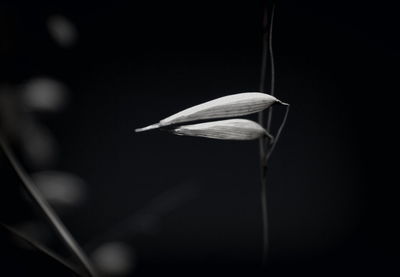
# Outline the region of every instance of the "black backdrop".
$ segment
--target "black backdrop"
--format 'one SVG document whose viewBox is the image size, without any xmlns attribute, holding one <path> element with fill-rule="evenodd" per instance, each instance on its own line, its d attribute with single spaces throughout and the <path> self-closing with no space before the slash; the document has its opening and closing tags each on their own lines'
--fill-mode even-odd
<svg viewBox="0 0 400 277">
<path fill-rule="evenodd" d="M 133 130 L 155 122 L 182 109 L 226 94 L 258 90 L 260 76 L 262 1 L 200 1 L 180 3 L 172 1 L 137 3 L 133 2 L 3 1 L 0 6 L 2 41 L 0 79 L 3 85 L 16 86 L 34 76 L 50 76 L 63 82 L 70 91 L 69 106 L 62 113 L 41 118 L 54 134 L 61 148 L 59 160 L 51 168 L 73 172 L 82 177 L 88 185 L 88 200 L 74 212 L 62 217 L 79 242 L 84 243 L 95 235 L 147 206 L 165 192 L 177 191 L 182 199 L 167 201 L 166 211 L 156 215 L 151 230 L 125 239 L 136 252 L 136 274 L 146 276 L 157 273 L 259 272 L 261 256 L 261 209 L 257 142 L 228 142 L 175 136 L 161 132 L 134 134 Z M 288 123 L 270 163 L 268 182 L 268 200 L 270 220 L 270 258 L 269 273 L 277 276 L 296 273 L 323 275 L 368 272 L 394 271 L 398 256 L 396 183 L 389 178 L 390 160 L 383 157 L 388 149 L 387 119 L 393 116 L 387 107 L 393 94 L 399 53 L 398 20 L 395 6 L 361 1 L 278 1 L 273 40 L 276 65 L 276 96 L 292 105 Z M 38 275 L 60 269 L 44 258 L 18 249 L 3 235 L 1 251 L 1 266 L 24 274 L 28 271 Z M 15 222 L 24 217 L 28 205 L 14 188 L 18 182 L 4 159 L 1 163 L 6 182 L 1 182 L 2 216 L 6 221 Z M 78 41 L 73 47 L 64 50 L 52 41 L 45 27 L 46 18 L 55 13 L 67 16 L 78 30 Z M 277 110 L 276 121 L 282 115 Z"/>
</svg>

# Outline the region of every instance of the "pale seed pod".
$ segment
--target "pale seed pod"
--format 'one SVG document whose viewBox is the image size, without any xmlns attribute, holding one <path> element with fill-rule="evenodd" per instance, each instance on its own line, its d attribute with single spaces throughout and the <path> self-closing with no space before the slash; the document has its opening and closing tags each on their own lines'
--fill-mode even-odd
<svg viewBox="0 0 400 277">
<path fill-rule="evenodd" d="M 226 118 L 246 115 L 259 112 L 269 107 L 275 103 L 285 104 L 273 96 L 264 93 L 254 92 L 245 92 L 247 93 L 242 93 L 225 96 L 191 107 L 168 117 L 162 120 L 158 123 L 142 128 L 134 130 L 138 132 L 154 129 L 161 127 L 166 127 L 171 125 L 200 120 L 222 118 Z"/>
<path fill-rule="evenodd" d="M 195 124 L 188 125 L 184 125 L 174 129 L 172 132 L 178 135 L 190 136 L 203 137 L 224 140 L 251 140 L 259 138 L 262 136 L 267 136 L 271 138 L 264 128 L 257 123 L 253 121 L 245 119 L 227 119 L 229 120 L 224 120 Z"/>
<path fill-rule="evenodd" d="M 249 92 L 247 93 L 242 93 L 225 96 L 191 107 L 164 119 L 160 121 L 160 126 L 165 126 L 191 121 L 209 119 L 232 117 L 247 115 L 249 114 L 258 112 L 267 108 L 279 100 L 274 97 L 267 94 L 255 92 Z"/>
</svg>

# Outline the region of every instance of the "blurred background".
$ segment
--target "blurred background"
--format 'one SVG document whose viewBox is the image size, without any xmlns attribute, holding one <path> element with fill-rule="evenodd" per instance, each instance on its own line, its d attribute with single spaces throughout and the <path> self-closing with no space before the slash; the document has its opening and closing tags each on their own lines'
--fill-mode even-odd
<svg viewBox="0 0 400 277">
<path fill-rule="evenodd" d="M 262 18 L 264 1 L 129 2 L 117 1 L 4 1 L 0 2 L 0 128 L 40 190 L 104 276 L 152 276 L 158 274 L 192 275 L 221 274 L 264 275 L 261 269 L 262 235 L 258 141 L 234 142 L 176 136 L 158 131 L 136 134 L 133 129 L 148 125 L 185 108 L 228 94 L 259 90 L 262 43 Z M 273 37 L 276 66 L 276 96 L 292 105 L 288 122 L 270 162 L 268 177 L 268 197 L 270 241 L 269 264 L 265 272 L 273 277 L 303 273 L 318 276 L 325 275 L 398 272 L 398 187 L 389 176 L 395 166 L 389 160 L 390 122 L 395 110 L 388 107 L 395 91 L 400 43 L 398 33 L 399 21 L 395 4 L 354 1 L 277 1 Z M 0 221 L 14 227 L 67 257 L 68 253 L 21 188 L 21 183 L 2 152 L 0 158 Z M 68 275 L 66 269 L 1 230 L 0 267 L 5 276 Z M 274 129 L 278 126 L 283 113 L 278 107 L 274 112 Z"/>
</svg>

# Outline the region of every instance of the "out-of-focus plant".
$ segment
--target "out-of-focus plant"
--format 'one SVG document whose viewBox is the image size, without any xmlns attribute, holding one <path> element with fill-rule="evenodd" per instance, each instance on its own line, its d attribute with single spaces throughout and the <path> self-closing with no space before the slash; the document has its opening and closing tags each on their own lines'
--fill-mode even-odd
<svg viewBox="0 0 400 277">
<path fill-rule="evenodd" d="M 95 249 L 91 254 L 91 258 L 98 269 L 104 276 L 126 276 L 130 274 L 135 267 L 136 255 L 134 251 L 127 243 L 117 241 L 113 241 L 102 244 Z"/>
<path fill-rule="evenodd" d="M 44 246 L 40 239 L 35 238 L 35 231 L 24 223 L 17 229 L 1 222 L 0 226 L 21 240 L 26 242 L 34 248 L 54 259 L 76 274 L 82 276 L 98 276 L 89 259 L 53 209 L 53 205 L 58 208 L 77 204 L 82 196 L 82 183 L 79 178 L 67 173 L 38 173 L 33 177 L 26 171 L 10 144 L 9 141 L 20 147 L 22 155 L 35 168 L 42 168 L 53 162 L 54 150 L 54 139 L 44 126 L 35 120 L 33 112 L 52 112 L 57 111 L 64 105 L 65 91 L 61 89 L 61 83 L 41 78 L 39 82 L 31 82 L 19 87 L 8 87 L 0 89 L 0 145 L 0 149 L 19 178 L 23 188 L 29 198 L 42 214 L 58 236 L 82 267 L 78 267 L 52 250 Z M 48 230 L 35 228 L 34 230 L 44 233 Z M 37 234 L 41 236 L 46 234 Z"/>
<path fill-rule="evenodd" d="M 20 179 L 23 187 L 53 228 L 72 254 L 78 259 L 85 270 L 84 275 L 97 276 L 94 268 L 89 260 L 78 244 L 50 205 L 32 181 L 32 179 L 22 166 L 6 140 L 0 132 L 0 146 L 5 155 Z M 1 226 L 19 237 L 31 242 L 31 245 L 57 260 L 63 259 L 59 257 L 39 244 L 20 234 L 12 228 L 2 223 Z M 68 264 L 67 262 L 63 262 L 64 266 Z M 82 273 L 78 274 L 82 276 Z"/>
<path fill-rule="evenodd" d="M 112 238 L 113 230 L 100 236 L 101 245 L 95 238 L 89 245 L 91 260 L 69 232 L 53 209 L 62 211 L 80 203 L 84 197 L 84 183 L 80 178 L 69 173 L 57 171 L 46 171 L 46 166 L 54 161 L 57 151 L 57 145 L 50 131 L 35 120 L 32 114 L 36 112 L 44 113 L 60 111 L 66 106 L 67 90 L 62 83 L 47 77 L 38 77 L 31 79 L 20 87 L 0 87 L 0 147 L 19 177 L 25 190 L 81 266 L 79 267 L 40 243 L 41 229 L 34 221 L 16 228 L 0 223 L 0 226 L 38 250 L 59 262 L 74 273 L 83 276 L 96 276 L 98 270 L 105 274 L 114 276 L 126 274 L 134 268 L 135 252 L 122 241 Z M 280 136 L 286 121 L 290 105 L 274 97 L 275 85 L 275 73 L 272 46 L 272 28 L 274 8 L 269 17 L 267 9 L 265 12 L 263 26 L 263 45 L 260 87 L 258 92 L 247 92 L 224 96 L 189 108 L 161 120 L 155 124 L 134 130 L 140 132 L 155 129 L 165 130 L 177 135 L 201 137 L 225 140 L 260 140 L 261 176 L 262 185 L 261 190 L 263 222 L 263 260 L 266 261 L 268 246 L 267 187 L 266 180 L 267 164 Z M 65 16 L 55 15 L 48 18 L 47 25 L 50 36 L 62 47 L 67 48 L 75 44 L 77 39 L 77 29 Z M 135 213 L 133 217 L 121 223 L 120 228 L 115 229 L 118 235 L 129 230 L 140 232 L 139 226 L 153 226 L 162 214 L 158 209 L 150 205 L 143 213 Z M 280 126 L 275 134 L 271 132 L 273 106 L 284 106 L 286 111 Z M 19 146 L 25 161 L 31 164 L 34 168 L 42 170 L 30 176 L 24 168 L 11 147 L 9 141 L 13 144 Z M 271 81 L 269 94 L 266 94 L 266 74 L 268 56 L 270 61 Z M 258 122 L 237 117 L 259 113 Z M 267 121 L 265 125 L 263 111 L 268 109 Z M 38 230 L 37 238 L 32 235 Z M 92 266 L 92 260 L 97 267 Z M 168 198 L 164 203 L 169 203 Z M 163 213 L 167 210 L 163 207 Z"/>
</svg>

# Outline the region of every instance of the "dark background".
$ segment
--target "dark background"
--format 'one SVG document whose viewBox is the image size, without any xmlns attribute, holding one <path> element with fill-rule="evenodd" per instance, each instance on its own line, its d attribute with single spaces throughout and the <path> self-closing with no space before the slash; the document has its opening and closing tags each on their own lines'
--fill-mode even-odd
<svg viewBox="0 0 400 277">
<path fill-rule="evenodd" d="M 259 90 L 262 39 L 261 26 L 263 1 L 172 1 L 136 3 L 132 1 L 79 1 L 3 1 L 0 6 L 1 43 L 0 82 L 14 88 L 33 76 L 49 76 L 63 82 L 69 90 L 69 105 L 62 113 L 39 118 L 53 133 L 60 146 L 58 162 L 50 169 L 65 170 L 81 176 L 88 185 L 88 200 L 73 212 L 61 217 L 78 241 L 84 244 L 96 235 L 149 206 L 167 192 L 167 200 L 143 222 L 152 226 L 134 234 L 119 235 L 118 240 L 127 242 L 136 252 L 134 274 L 145 276 L 162 273 L 203 274 L 260 273 L 262 243 L 258 143 L 217 141 L 198 138 L 180 137 L 158 131 L 136 134 L 132 130 L 155 122 L 184 108 L 228 94 Z M 276 96 L 291 105 L 291 112 L 283 134 L 270 162 L 268 181 L 268 199 L 270 222 L 270 258 L 267 272 L 274 277 L 303 273 L 321 275 L 398 272 L 398 183 L 389 177 L 396 162 L 389 159 L 392 149 L 388 146 L 397 125 L 388 123 L 396 110 L 388 107 L 395 101 L 400 46 L 398 10 L 394 4 L 360 1 L 279 1 L 276 6 L 273 41 L 276 65 Z M 5 233 L 1 238 L 0 265 L 15 273 L 37 275 L 64 270 L 38 254 L 20 250 Z M 1 182 L 2 218 L 11 224 L 22 220 L 31 209 L 17 188 L 19 181 L 1 155 L 2 179 L 9 182 Z M 77 44 L 67 49 L 59 47 L 50 37 L 45 26 L 46 19 L 53 14 L 62 14 L 72 21 L 78 30 Z M 277 109 L 274 124 L 278 125 L 281 112 Z"/>
</svg>

